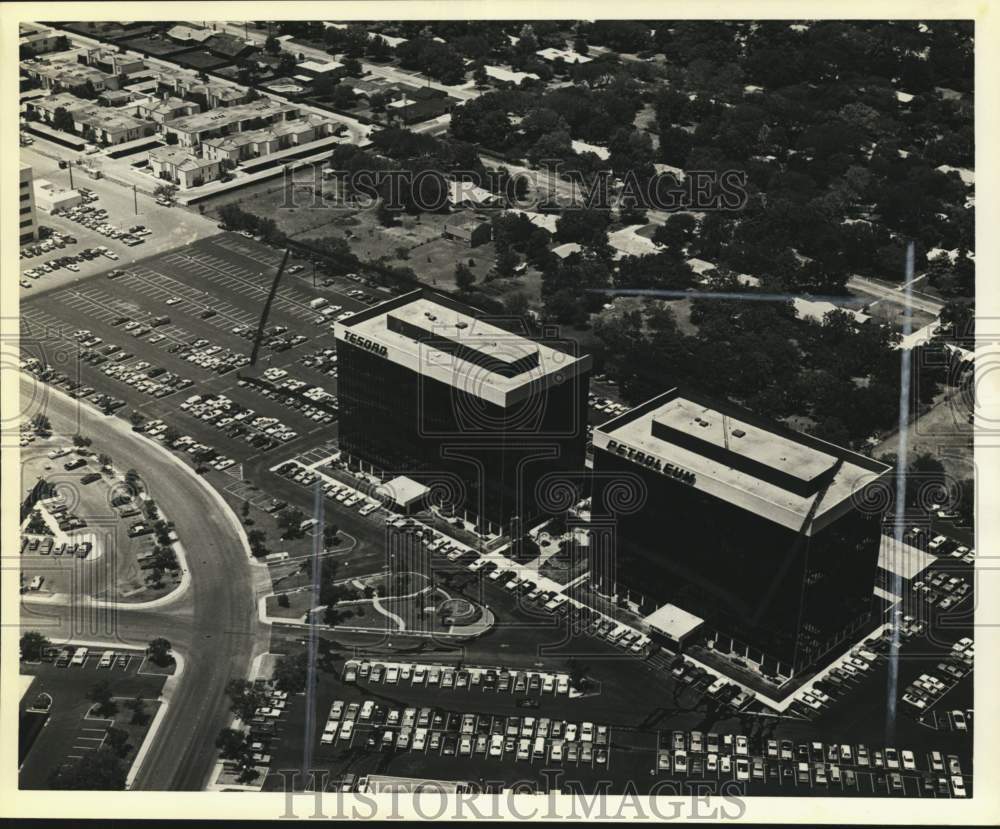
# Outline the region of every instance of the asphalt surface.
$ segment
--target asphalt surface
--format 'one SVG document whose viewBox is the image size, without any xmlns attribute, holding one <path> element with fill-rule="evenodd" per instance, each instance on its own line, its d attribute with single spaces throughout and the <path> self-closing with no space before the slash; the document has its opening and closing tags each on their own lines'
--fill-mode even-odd
<svg viewBox="0 0 1000 829">
<path fill-rule="evenodd" d="M 83 604 L 70 610 L 57 606 L 23 605 L 22 629 L 41 629 L 55 643 L 82 639 L 143 647 L 152 637 L 165 636 L 184 657 L 185 669 L 173 695 L 159 733 L 137 777 L 134 788 L 150 790 L 201 790 L 216 759 L 214 743 L 218 731 L 228 723 L 229 715 L 224 689 L 230 678 L 247 676 L 253 657 L 267 649 L 270 629 L 257 621 L 256 595 L 270 587 L 265 568 L 253 568 L 247 559 L 236 527 L 196 481 L 154 444 L 133 434 L 122 420 L 101 415 L 89 407 L 49 390 L 40 395 L 32 379 L 21 377 L 22 399 L 40 400 L 56 435 L 82 433 L 93 438 L 92 450 L 109 452 L 120 467 L 140 470 L 152 496 L 175 523 L 177 533 L 187 551 L 192 586 L 174 602 L 146 610 L 118 606 L 112 610 Z"/>
</svg>

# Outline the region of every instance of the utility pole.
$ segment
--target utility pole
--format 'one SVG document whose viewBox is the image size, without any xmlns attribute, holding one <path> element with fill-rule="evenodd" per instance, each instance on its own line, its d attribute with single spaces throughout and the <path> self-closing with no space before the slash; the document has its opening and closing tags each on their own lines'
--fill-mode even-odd
<svg viewBox="0 0 1000 829">
<path fill-rule="evenodd" d="M 67 166 L 69 173 L 70 189 L 75 189 L 73 183 L 73 165 L 72 161 L 67 161 Z"/>
<path fill-rule="evenodd" d="M 139 212 L 138 210 L 137 195 L 137 185 L 133 184 L 134 208 L 135 215 L 137 216 Z"/>
</svg>

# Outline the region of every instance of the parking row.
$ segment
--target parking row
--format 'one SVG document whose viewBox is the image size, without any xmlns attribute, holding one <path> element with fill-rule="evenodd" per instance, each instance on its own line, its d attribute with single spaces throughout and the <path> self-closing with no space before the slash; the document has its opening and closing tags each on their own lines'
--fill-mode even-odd
<svg viewBox="0 0 1000 829">
<path fill-rule="evenodd" d="M 580 764 L 607 766 L 611 744 L 609 727 L 588 722 L 578 723 L 548 718 L 448 712 L 429 707 L 401 709 L 378 704 L 369 699 L 362 703 L 333 701 L 320 737 L 320 745 L 363 745 L 367 750 L 424 752 L 459 757 L 486 756 L 500 760 Z"/>
<path fill-rule="evenodd" d="M 569 695 L 571 687 L 571 677 L 564 673 L 509 670 L 501 667 L 454 667 L 443 665 L 412 663 L 350 661 L 345 664 L 343 678 L 346 683 L 365 681 L 371 684 L 400 685 L 435 687 L 447 690 L 470 690 L 478 688 L 484 691 L 496 691 L 500 693 Z"/>
</svg>

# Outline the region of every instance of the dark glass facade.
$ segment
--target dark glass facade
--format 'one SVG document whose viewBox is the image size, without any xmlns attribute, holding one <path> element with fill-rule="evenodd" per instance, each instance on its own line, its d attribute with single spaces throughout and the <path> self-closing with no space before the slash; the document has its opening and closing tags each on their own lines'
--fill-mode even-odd
<svg viewBox="0 0 1000 829">
<path fill-rule="evenodd" d="M 388 475 L 405 474 L 430 486 L 433 500 L 451 501 L 457 508 L 504 527 L 513 516 L 529 519 L 540 514 L 537 487 L 546 473 L 583 469 L 585 455 L 588 375 L 586 371 L 550 386 L 504 408 L 466 391 L 399 365 L 381 355 L 341 340 L 338 344 L 339 445 L 343 451 Z"/>
<path fill-rule="evenodd" d="M 598 448 L 595 452 L 592 517 L 612 542 L 593 545 L 592 578 L 603 593 L 626 594 L 650 610 L 669 602 L 705 619 L 708 627 L 718 632 L 720 649 L 745 653 L 766 673 L 792 675 L 817 662 L 871 619 L 880 537 L 879 517 L 852 509 L 809 536 L 701 491 L 684 482 L 644 468 L 615 453 Z M 642 505 L 637 509 L 618 510 L 613 490 L 623 480 L 639 476 Z"/>
</svg>

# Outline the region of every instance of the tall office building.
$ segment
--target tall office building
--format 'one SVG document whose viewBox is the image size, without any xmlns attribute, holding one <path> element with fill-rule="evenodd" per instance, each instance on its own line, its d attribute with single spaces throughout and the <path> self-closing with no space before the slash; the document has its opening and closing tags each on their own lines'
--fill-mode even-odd
<svg viewBox="0 0 1000 829">
<path fill-rule="evenodd" d="M 863 456 L 773 423 L 732 405 L 713 402 L 672 389 L 594 430 L 594 489 L 592 515 L 595 525 L 606 519 L 610 543 L 595 543 L 590 577 L 603 593 L 630 596 L 648 610 L 668 603 L 700 618 L 716 650 L 746 660 L 747 666 L 770 676 L 791 676 L 820 661 L 871 622 L 880 537 L 880 513 L 868 507 L 867 490 L 889 467 Z M 631 495 L 620 492 L 627 483 Z"/>
<path fill-rule="evenodd" d="M 386 476 L 405 475 L 422 482 L 493 531 L 509 529 L 511 518 L 527 520 L 541 513 L 540 494 L 547 473 L 584 468 L 590 356 L 573 355 L 563 342 L 533 340 L 490 323 L 482 312 L 423 288 L 366 309 L 335 325 L 338 348 L 339 444 L 343 452 Z"/>
<path fill-rule="evenodd" d="M 33 171 L 29 165 L 21 164 L 20 169 L 19 232 L 20 244 L 26 244 L 38 240 L 38 228 L 33 187 Z"/>
</svg>

